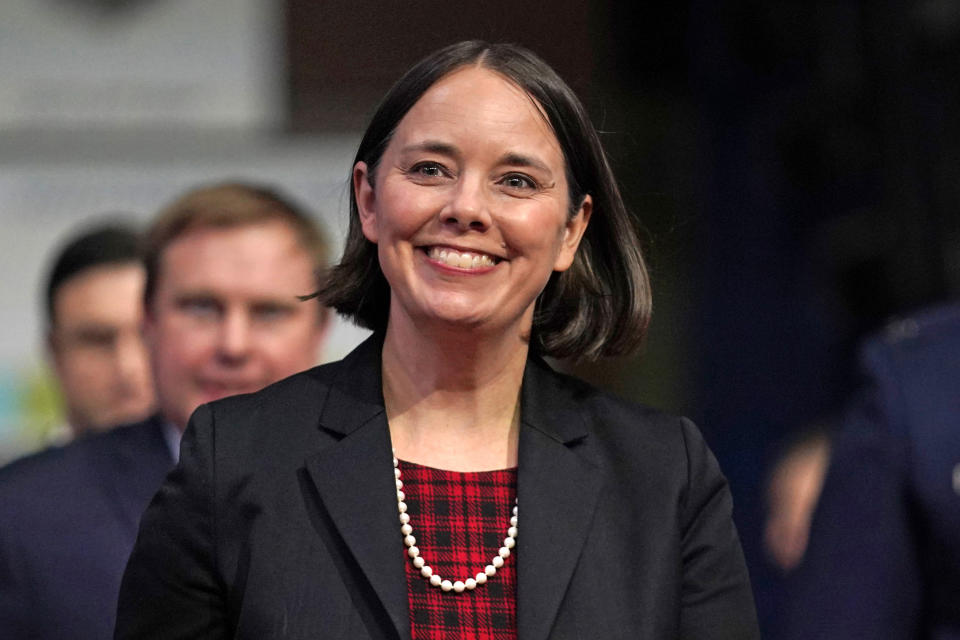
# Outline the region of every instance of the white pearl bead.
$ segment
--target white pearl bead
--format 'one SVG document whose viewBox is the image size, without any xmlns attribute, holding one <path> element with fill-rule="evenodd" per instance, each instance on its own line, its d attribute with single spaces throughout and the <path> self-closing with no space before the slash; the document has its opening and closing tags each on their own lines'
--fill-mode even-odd
<svg viewBox="0 0 960 640">
<path fill-rule="evenodd" d="M 445 591 L 450 591 L 453 587 L 453 585 L 450 580 L 443 580 L 440 585 L 442 590 Z"/>
<path fill-rule="evenodd" d="M 421 569 L 425 566 L 425 562 L 422 556 L 417 556 L 419 557 L 414 558 L 412 562 L 412 563 L 417 569 Z"/>
<path fill-rule="evenodd" d="M 432 569 L 429 565 L 423 565 L 420 570 L 422 576 L 426 578 L 430 578 L 433 574 Z M 417 557 L 421 560 L 422 558 Z"/>
<path fill-rule="evenodd" d="M 516 527 L 518 522 L 518 520 L 517 516 L 512 516 L 510 519 L 510 523 L 512 527 Z"/>
<path fill-rule="evenodd" d="M 502 567 L 504 563 L 504 560 L 502 556 L 498 555 L 493 558 L 491 562 L 493 567 L 498 569 Z"/>
<path fill-rule="evenodd" d="M 514 525 L 515 526 L 511 526 L 508 530 L 508 536 L 512 538 L 516 538 L 518 534 L 518 530 L 516 526 Z"/>
<path fill-rule="evenodd" d="M 464 583 L 465 588 L 468 590 L 473 590 L 477 585 L 477 581 L 473 578 L 468 578 Z"/>
<path fill-rule="evenodd" d="M 408 550 L 408 555 L 412 558 L 416 558 L 419 554 L 419 549 L 415 546 L 411 546 Z"/>
<path fill-rule="evenodd" d="M 475 579 L 477 584 L 483 584 L 487 582 L 487 575 L 485 572 L 481 572 L 476 575 Z"/>
<path fill-rule="evenodd" d="M 460 581 L 455 581 L 453 584 L 453 589 L 456 593 L 460 593 L 464 592 L 465 586 L 464 582 Z"/>
<path fill-rule="evenodd" d="M 398 509 L 400 513 L 405 513 L 407 510 L 407 506 L 405 502 L 399 501 L 398 504 Z"/>
<path fill-rule="evenodd" d="M 404 537 L 404 542 L 408 547 L 412 547 L 416 544 L 416 540 L 414 536 L 410 535 L 408 535 Z"/>
<path fill-rule="evenodd" d="M 490 564 L 486 566 L 484 571 L 486 576 L 491 577 L 496 574 L 496 567 L 492 564 Z M 501 565 L 502 563 L 502 558 L 501 560 Z"/>
<path fill-rule="evenodd" d="M 411 534 L 413 530 L 411 525 L 407 523 L 403 523 L 401 527 L 401 531 L 405 536 Z"/>
<path fill-rule="evenodd" d="M 398 459 L 395 457 L 392 458 L 393 464 L 393 466 L 396 467 L 398 466 Z"/>
<path fill-rule="evenodd" d="M 508 537 L 504 539 L 504 543 L 503 546 L 508 549 L 513 549 L 516 543 L 516 542 L 514 538 L 508 536 Z"/>
<path fill-rule="evenodd" d="M 440 586 L 442 581 L 441 577 L 439 575 L 433 574 L 430 578 L 429 580 L 431 585 L 436 586 Z"/>
<path fill-rule="evenodd" d="M 405 499 L 405 493 L 401 490 L 397 490 L 397 495 L 398 501 L 403 502 Z"/>
<path fill-rule="evenodd" d="M 405 513 L 400 513 L 399 518 L 399 519 L 402 524 L 406 524 L 410 522 L 410 518 L 409 514 Z"/>
<path fill-rule="evenodd" d="M 518 506 L 514 506 L 512 512 L 514 516 L 518 516 Z"/>
<path fill-rule="evenodd" d="M 396 486 L 398 490 L 402 489 L 403 487 L 403 482 L 399 479 L 397 479 L 396 482 Z"/>
<path fill-rule="evenodd" d="M 395 478 L 399 479 L 401 476 L 401 471 L 397 468 L 395 468 Z"/>
</svg>

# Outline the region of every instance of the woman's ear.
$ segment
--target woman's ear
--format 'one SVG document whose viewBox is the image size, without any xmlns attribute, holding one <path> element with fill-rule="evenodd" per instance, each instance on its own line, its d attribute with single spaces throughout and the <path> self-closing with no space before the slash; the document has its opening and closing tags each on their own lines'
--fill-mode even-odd
<svg viewBox="0 0 960 640">
<path fill-rule="evenodd" d="M 554 271 L 564 271 L 572 265 L 578 247 L 588 225 L 592 211 L 592 197 L 588 194 L 584 198 L 576 214 L 569 219 L 563 232 L 562 243 L 554 267 Z"/>
<path fill-rule="evenodd" d="M 366 163 L 361 161 L 354 166 L 353 175 L 353 188 L 362 230 L 365 237 L 372 243 L 377 243 L 377 222 L 375 208 L 375 191 L 371 182 L 370 172 Z"/>
</svg>

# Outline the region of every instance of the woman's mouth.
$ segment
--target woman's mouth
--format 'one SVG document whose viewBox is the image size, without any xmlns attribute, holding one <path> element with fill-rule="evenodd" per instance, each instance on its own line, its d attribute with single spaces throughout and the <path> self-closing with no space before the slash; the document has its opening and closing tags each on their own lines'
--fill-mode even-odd
<svg viewBox="0 0 960 640">
<path fill-rule="evenodd" d="M 430 259 L 451 267 L 463 269 L 470 269 L 487 268 L 495 266 L 500 260 L 500 259 L 485 253 L 472 251 L 467 251 L 438 246 L 424 247 L 427 254 Z"/>
</svg>

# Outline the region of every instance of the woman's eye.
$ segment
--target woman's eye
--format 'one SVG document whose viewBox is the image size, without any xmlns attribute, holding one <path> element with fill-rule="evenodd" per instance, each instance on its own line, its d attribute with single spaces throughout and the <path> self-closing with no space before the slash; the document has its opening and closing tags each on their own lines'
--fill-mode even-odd
<svg viewBox="0 0 960 640">
<path fill-rule="evenodd" d="M 534 189 L 538 185 L 530 178 L 520 174 L 509 174 L 502 179 L 502 184 L 512 189 L 523 190 Z"/>
<path fill-rule="evenodd" d="M 445 172 L 441 165 L 434 163 L 420 163 L 411 168 L 410 172 L 415 175 L 428 178 L 437 178 L 445 176 Z"/>
</svg>

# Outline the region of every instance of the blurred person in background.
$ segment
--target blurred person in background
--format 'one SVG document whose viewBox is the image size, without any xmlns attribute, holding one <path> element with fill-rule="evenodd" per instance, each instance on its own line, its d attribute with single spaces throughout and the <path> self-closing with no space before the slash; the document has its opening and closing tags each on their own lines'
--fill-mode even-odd
<svg viewBox="0 0 960 640">
<path fill-rule="evenodd" d="M 807 552 L 794 577 L 787 637 L 799 639 L 960 640 L 960 304 L 935 308 L 894 323 L 864 343 L 860 360 L 867 376 L 865 387 L 846 413 L 842 427 L 833 438 L 827 474 L 812 525 Z"/>
<path fill-rule="evenodd" d="M 154 411 L 154 391 L 141 330 L 145 273 L 139 254 L 139 235 L 127 227 L 111 224 L 87 229 L 71 238 L 56 256 L 48 277 L 45 300 L 48 349 L 61 393 L 67 424 L 51 439 L 62 442 L 77 436 L 144 419 Z"/>
<path fill-rule="evenodd" d="M 119 582 L 135 537 L 140 514 L 177 458 L 179 438 L 190 414 L 200 403 L 238 393 L 251 392 L 315 364 L 328 323 L 326 310 L 316 301 L 302 301 L 297 297 L 314 291 L 326 259 L 326 245 L 310 215 L 270 189 L 244 184 L 221 184 L 189 192 L 162 211 L 145 234 L 143 256 L 146 269 L 143 329 L 154 376 L 159 413 L 151 418 L 16 461 L 0 471 L 0 634 L 7 638 L 112 638 Z"/>
</svg>

